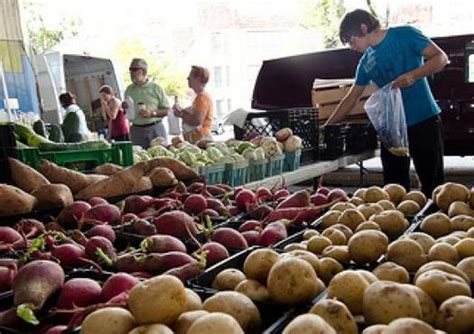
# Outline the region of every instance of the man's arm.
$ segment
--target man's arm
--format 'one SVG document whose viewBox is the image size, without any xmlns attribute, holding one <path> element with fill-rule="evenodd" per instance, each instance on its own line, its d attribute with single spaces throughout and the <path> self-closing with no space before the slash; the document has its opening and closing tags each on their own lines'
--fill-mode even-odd
<svg viewBox="0 0 474 334">
<path fill-rule="evenodd" d="M 324 125 L 328 125 L 332 124 L 337 123 L 345 119 L 346 115 L 351 111 L 358 101 L 364 90 L 365 86 L 354 85 L 351 88 L 349 92 L 341 101 L 327 121 Z"/>
</svg>

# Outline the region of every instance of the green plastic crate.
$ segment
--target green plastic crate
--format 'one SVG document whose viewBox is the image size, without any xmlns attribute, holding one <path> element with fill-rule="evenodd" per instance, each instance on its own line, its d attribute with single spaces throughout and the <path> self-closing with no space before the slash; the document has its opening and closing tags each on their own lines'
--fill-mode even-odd
<svg viewBox="0 0 474 334">
<path fill-rule="evenodd" d="M 285 172 L 289 171 L 293 171 L 299 169 L 301 161 L 301 150 L 298 150 L 294 152 L 285 152 L 285 156 L 283 170 Z"/>
<path fill-rule="evenodd" d="M 207 180 L 207 184 L 212 185 L 220 183 L 223 183 L 224 173 L 225 169 L 225 165 L 214 165 L 212 166 L 200 166 L 199 169 L 199 175 L 205 177 Z"/>
<path fill-rule="evenodd" d="M 18 158 L 23 162 L 37 169 L 41 160 L 43 159 L 51 161 L 60 166 L 77 164 L 77 166 L 81 166 L 83 163 L 87 163 L 89 168 L 102 165 L 106 163 L 113 163 L 122 166 L 129 166 L 133 164 L 132 142 L 120 142 L 118 143 L 113 143 L 111 148 L 107 149 L 91 150 L 57 151 L 40 151 L 36 148 L 21 148 L 17 149 Z M 78 169 L 83 170 L 86 168 L 79 168 Z"/>
<path fill-rule="evenodd" d="M 223 182 L 233 187 L 235 187 L 246 183 L 248 170 L 249 163 L 245 161 L 243 162 L 227 164 L 225 166 L 224 177 Z"/>
<path fill-rule="evenodd" d="M 278 175 L 282 174 L 283 170 L 283 166 L 285 157 L 285 155 L 281 154 L 282 155 L 274 156 L 268 159 L 268 163 L 266 165 L 265 173 L 265 177 L 275 176 Z"/>
<path fill-rule="evenodd" d="M 251 182 L 260 180 L 265 178 L 266 167 L 268 162 L 267 158 L 266 160 L 258 161 L 249 161 L 247 182 Z"/>
</svg>

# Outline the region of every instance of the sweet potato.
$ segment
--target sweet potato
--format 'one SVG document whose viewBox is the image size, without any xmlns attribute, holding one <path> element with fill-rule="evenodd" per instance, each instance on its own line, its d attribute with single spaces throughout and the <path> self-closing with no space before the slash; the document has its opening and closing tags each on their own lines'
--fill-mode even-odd
<svg viewBox="0 0 474 334">
<path fill-rule="evenodd" d="M 32 211 L 37 202 L 36 198 L 16 187 L 4 184 L 0 184 L 0 217 L 3 217 L 15 215 L 24 214 Z"/>
<path fill-rule="evenodd" d="M 47 210 L 55 208 L 63 208 L 73 203 L 73 196 L 70 189 L 66 185 L 62 184 L 48 184 L 37 187 L 31 194 L 37 199 L 37 203 L 35 208 L 39 210 Z"/>
<path fill-rule="evenodd" d="M 41 160 L 39 167 L 39 171 L 52 183 L 64 184 L 68 186 L 73 194 L 74 194 L 91 184 L 91 180 L 84 174 L 67 168 L 58 166 L 52 162 L 45 160 Z"/>
<path fill-rule="evenodd" d="M 102 175 L 106 175 L 108 176 L 113 175 L 123 170 L 123 167 L 112 163 L 108 163 L 95 167 L 92 171 L 93 173 Z"/>
<path fill-rule="evenodd" d="M 153 184 L 150 178 L 145 176 L 143 177 L 141 177 L 138 182 L 132 190 L 132 193 L 137 193 L 147 191 L 153 189 Z"/>
<path fill-rule="evenodd" d="M 30 193 L 34 190 L 40 186 L 45 185 L 50 183 L 44 176 L 33 168 L 23 163 L 16 159 L 8 158 L 9 162 L 11 171 L 11 175 L 13 183 L 18 187 L 26 192 Z"/>
<path fill-rule="evenodd" d="M 149 171 L 156 167 L 164 167 L 170 169 L 179 181 L 186 181 L 196 179 L 200 176 L 192 169 L 187 166 L 182 162 L 172 158 L 166 158 L 162 157 L 160 158 L 156 158 L 148 161 Z"/>
<path fill-rule="evenodd" d="M 301 190 L 296 192 L 289 196 L 277 205 L 276 209 L 284 208 L 301 207 L 305 207 L 309 206 L 310 202 L 310 197 L 309 193 L 305 190 Z"/>
<path fill-rule="evenodd" d="M 175 185 L 179 182 L 178 181 L 175 175 L 169 168 L 163 167 L 155 167 L 150 171 L 146 174 L 151 180 L 153 184 L 153 186 L 158 187 L 163 187 Z"/>
</svg>

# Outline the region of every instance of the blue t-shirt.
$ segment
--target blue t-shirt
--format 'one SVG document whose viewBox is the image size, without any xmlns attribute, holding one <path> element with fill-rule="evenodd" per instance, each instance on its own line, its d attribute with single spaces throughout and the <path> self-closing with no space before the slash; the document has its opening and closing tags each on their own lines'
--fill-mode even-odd
<svg viewBox="0 0 474 334">
<path fill-rule="evenodd" d="M 355 84 L 362 86 L 368 85 L 372 81 L 380 88 L 393 81 L 399 76 L 423 65 L 424 61 L 422 51 L 433 42 L 414 27 L 407 26 L 389 28 L 383 40 L 375 46 L 369 47 L 365 52 L 359 62 L 356 72 Z M 411 126 L 427 119 L 439 113 L 440 109 L 436 103 L 431 91 L 426 77 L 417 80 L 412 86 L 401 89 L 404 106 L 407 125 Z"/>
</svg>

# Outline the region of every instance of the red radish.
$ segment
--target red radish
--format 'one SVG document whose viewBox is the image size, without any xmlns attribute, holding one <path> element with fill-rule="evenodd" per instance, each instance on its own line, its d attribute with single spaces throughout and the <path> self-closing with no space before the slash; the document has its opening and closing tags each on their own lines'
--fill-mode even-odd
<svg viewBox="0 0 474 334">
<path fill-rule="evenodd" d="M 127 253 L 117 257 L 114 264 L 115 269 L 120 272 L 129 272 L 127 273 L 141 272 L 142 270 L 141 266 L 140 265 L 140 258 L 135 255 L 136 254 Z"/>
<path fill-rule="evenodd" d="M 67 330 L 67 326 L 65 325 L 57 325 L 55 326 L 50 328 L 43 334 L 62 334 Z"/>
<path fill-rule="evenodd" d="M 276 209 L 265 218 L 264 222 L 267 223 L 283 219 L 293 220 L 303 209 L 304 208 L 284 208 L 282 209 Z"/>
<path fill-rule="evenodd" d="M 105 260 L 99 255 L 100 249 L 110 260 L 114 260 L 116 257 L 116 253 L 113 245 L 110 240 L 104 237 L 100 236 L 94 236 L 88 240 L 85 247 L 85 251 L 88 258 L 94 261 Z"/>
<path fill-rule="evenodd" d="M 239 232 L 243 232 L 247 231 L 256 230 L 260 228 L 261 228 L 261 222 L 256 220 L 248 220 L 244 222 L 238 229 Z"/>
<path fill-rule="evenodd" d="M 154 199 L 150 196 L 131 195 L 124 199 L 125 205 L 123 211 L 125 213 L 132 213 L 137 214 L 144 211 L 145 210 L 153 205 L 154 205 Z"/>
<path fill-rule="evenodd" d="M 255 193 L 258 199 L 261 200 L 265 201 L 269 201 L 273 200 L 273 195 L 269 189 L 265 187 L 258 187 Z"/>
<path fill-rule="evenodd" d="M 45 227 L 43 223 L 35 219 L 21 219 L 15 226 L 15 227 L 18 231 L 22 233 L 28 238 L 37 236 L 45 231 Z"/>
<path fill-rule="evenodd" d="M 157 253 L 147 254 L 141 263 L 141 265 L 144 271 L 154 274 L 160 274 L 173 268 L 179 267 L 185 265 L 189 263 L 193 263 L 197 262 L 194 258 L 189 255 L 185 253 L 172 251 L 174 252 L 170 252 L 161 254 Z"/>
<path fill-rule="evenodd" d="M 110 225 L 106 225 L 102 224 L 104 225 L 96 225 L 94 226 L 86 232 L 86 236 L 90 238 L 90 237 L 97 236 L 102 236 L 110 240 L 112 243 L 115 242 L 116 238 L 115 232 Z"/>
<path fill-rule="evenodd" d="M 76 201 L 62 209 L 58 216 L 56 220 L 61 226 L 69 228 L 75 228 L 78 222 L 82 217 L 84 213 L 91 209 L 91 205 L 84 201 Z"/>
<path fill-rule="evenodd" d="M 330 191 L 327 196 L 329 202 L 340 201 L 346 201 L 348 200 L 347 193 L 343 190 L 339 188 L 335 188 Z"/>
<path fill-rule="evenodd" d="M 323 213 L 325 209 L 331 203 L 329 203 L 325 205 L 306 208 L 300 211 L 295 217 L 292 222 L 293 225 L 299 225 L 303 223 L 307 223 L 310 224 L 314 222 Z"/>
<path fill-rule="evenodd" d="M 235 249 L 242 250 L 248 248 L 248 245 L 245 239 L 240 232 L 231 228 L 226 227 L 222 227 L 215 230 L 211 238 L 212 240 L 217 242 L 221 244 L 228 249 Z"/>
<path fill-rule="evenodd" d="M 216 218 L 220 217 L 219 213 L 213 209 L 208 208 L 204 210 L 199 214 L 199 217 L 203 217 L 208 216 L 211 218 Z"/>
<path fill-rule="evenodd" d="M 200 182 L 194 182 L 188 186 L 187 191 L 191 193 L 198 193 L 202 192 L 204 185 L 204 183 Z"/>
<path fill-rule="evenodd" d="M 198 262 L 192 262 L 194 263 L 189 263 L 182 266 L 173 268 L 163 273 L 165 275 L 170 275 L 174 276 L 178 278 L 183 282 L 187 282 L 188 280 L 201 274 L 202 270 Z"/>
<path fill-rule="evenodd" d="M 310 205 L 310 197 L 309 193 L 305 190 L 301 190 L 296 192 L 289 196 L 277 205 L 276 209 L 284 208 L 297 207 L 306 207 Z"/>
<path fill-rule="evenodd" d="M 87 278 L 75 278 L 66 282 L 63 286 L 60 294 L 56 303 L 56 307 L 60 309 L 71 309 L 75 306 L 84 307 L 99 303 L 101 300 L 102 289 L 100 285 L 94 280 Z"/>
<path fill-rule="evenodd" d="M 17 268 L 16 263 L 15 265 L 9 266 L 0 266 L 0 293 L 3 292 L 10 290 L 12 286 L 12 284 L 17 273 Z"/>
<path fill-rule="evenodd" d="M 152 210 L 149 209 L 146 210 L 138 214 L 138 218 L 141 219 L 148 220 L 153 218 L 156 212 L 153 208 Z"/>
<path fill-rule="evenodd" d="M 85 250 L 83 246 L 73 243 L 66 243 L 56 246 L 52 246 L 51 250 L 51 254 L 54 258 L 58 259 L 61 265 L 67 267 L 81 267 L 84 263 L 82 259 L 86 257 Z"/>
<path fill-rule="evenodd" d="M 267 247 L 270 246 L 288 237 L 287 230 L 285 224 L 281 221 L 276 221 L 267 225 L 260 235 L 259 245 Z"/>
<path fill-rule="evenodd" d="M 232 198 L 235 199 L 235 198 L 238 194 L 238 193 L 244 189 L 246 189 L 242 187 L 244 186 L 239 186 L 235 188 L 234 187 L 233 195 L 232 193 Z"/>
<path fill-rule="evenodd" d="M 46 260 L 38 260 L 29 263 L 20 268 L 15 278 L 13 283 L 14 301 L 14 305 L 17 306 L 24 304 L 30 304 L 33 310 L 40 310 L 48 298 L 61 289 L 64 283 L 64 272 L 60 265 L 54 262 Z"/>
<path fill-rule="evenodd" d="M 127 213 L 122 216 L 122 224 L 127 224 L 132 222 L 133 221 L 138 219 L 138 216 L 136 214 L 132 213 Z"/>
<path fill-rule="evenodd" d="M 213 241 L 205 243 L 202 247 L 201 250 L 202 253 L 206 252 L 207 253 L 206 258 L 206 267 L 209 267 L 229 257 L 229 254 L 226 248 L 221 244 L 217 242 L 211 242 Z"/>
<path fill-rule="evenodd" d="M 250 230 L 252 231 L 246 231 L 242 232 L 242 235 L 245 239 L 246 240 L 249 247 L 252 246 L 257 245 L 259 244 L 260 236 L 260 232 L 255 230 Z"/>
<path fill-rule="evenodd" d="M 50 222 L 45 225 L 45 230 L 48 231 L 65 232 L 64 228 L 56 222 Z"/>
<path fill-rule="evenodd" d="M 230 185 L 219 183 L 220 184 L 216 184 L 215 186 L 220 188 L 224 190 L 226 191 L 224 192 L 229 192 L 229 193 L 233 191 L 233 189 Z"/>
<path fill-rule="evenodd" d="M 109 277 L 104 283 L 102 289 L 102 294 L 101 299 L 104 303 L 123 292 L 127 292 L 132 289 L 135 285 L 139 283 L 139 279 L 129 274 L 125 273 L 116 273 Z"/>
<path fill-rule="evenodd" d="M 134 231 L 139 234 L 144 236 L 148 236 L 156 234 L 157 232 L 155 225 L 154 225 L 146 220 L 138 218 L 138 219 L 134 221 L 133 226 Z"/>
<path fill-rule="evenodd" d="M 257 203 L 257 199 L 256 195 L 250 190 L 248 189 L 243 189 L 236 195 L 235 199 L 235 203 L 238 208 L 243 211 L 246 211 L 248 207 L 252 205 Z"/>
<path fill-rule="evenodd" d="M 238 215 L 241 211 L 240 210 L 237 206 L 231 206 L 233 205 L 229 206 L 228 205 L 227 209 L 229 213 L 230 216 L 234 216 Z"/>
<path fill-rule="evenodd" d="M 25 245 L 25 241 L 21 235 L 20 233 L 19 233 L 14 229 L 10 227 L 6 226 L 0 226 L 0 249 L 4 246 L 10 246 L 16 248 L 24 247 Z"/>
<path fill-rule="evenodd" d="M 2 312 L 0 312 L 0 326 L 5 327 L 11 329 L 15 329 L 14 333 L 25 333 L 32 330 L 31 325 L 27 323 L 17 315 L 16 308 L 12 307 L 12 308 L 6 310 Z"/>
<path fill-rule="evenodd" d="M 207 207 L 216 211 L 222 216 L 224 216 L 228 215 L 228 213 L 227 209 L 222 202 L 222 201 L 219 200 L 214 198 L 208 198 L 206 199 L 207 203 Z"/>
<path fill-rule="evenodd" d="M 154 235 L 148 237 L 143 240 L 140 246 L 143 252 L 148 253 L 164 253 L 174 251 L 186 253 L 186 247 L 182 241 L 170 235 Z"/>
<path fill-rule="evenodd" d="M 120 222 L 120 211 L 117 206 L 109 204 L 100 204 L 93 207 L 84 213 L 81 219 L 81 222 L 86 223 L 90 223 L 94 224 L 103 223 L 115 224 Z"/>
<path fill-rule="evenodd" d="M 226 190 L 220 187 L 211 185 L 207 185 L 206 188 L 207 191 L 213 196 L 221 196 L 226 194 Z"/>
<path fill-rule="evenodd" d="M 319 187 L 316 191 L 317 194 L 322 194 L 326 196 L 329 194 L 330 190 L 329 188 L 325 187 Z"/>
<path fill-rule="evenodd" d="M 100 197 L 91 197 L 88 201 L 88 202 L 92 207 L 97 205 L 104 204 L 108 204 L 108 201 Z"/>
<path fill-rule="evenodd" d="M 288 197 L 290 194 L 288 190 L 286 189 L 278 189 L 273 195 L 273 200 L 276 201 L 277 201 L 284 198 Z"/>
<path fill-rule="evenodd" d="M 184 211 L 188 213 L 189 214 L 197 214 L 199 213 L 208 207 L 207 202 L 205 197 L 199 194 L 190 194 L 192 195 L 188 196 L 184 203 L 184 208 L 183 206 Z"/>
<path fill-rule="evenodd" d="M 327 196 L 321 193 L 316 193 L 310 197 L 310 200 L 312 204 L 317 206 L 326 204 L 328 203 L 328 199 Z"/>
<path fill-rule="evenodd" d="M 249 207 L 248 213 L 251 218 L 255 219 L 262 220 L 270 214 L 273 210 L 269 205 L 265 204 L 260 204 L 260 205 L 253 207 Z"/>
<path fill-rule="evenodd" d="M 186 213 L 181 211 L 176 210 L 164 213 L 154 219 L 153 222 L 157 229 L 157 233 L 171 235 L 180 239 L 186 239 L 189 237 L 189 233 L 196 235 L 198 231 L 197 226 L 192 217 Z"/>
</svg>

